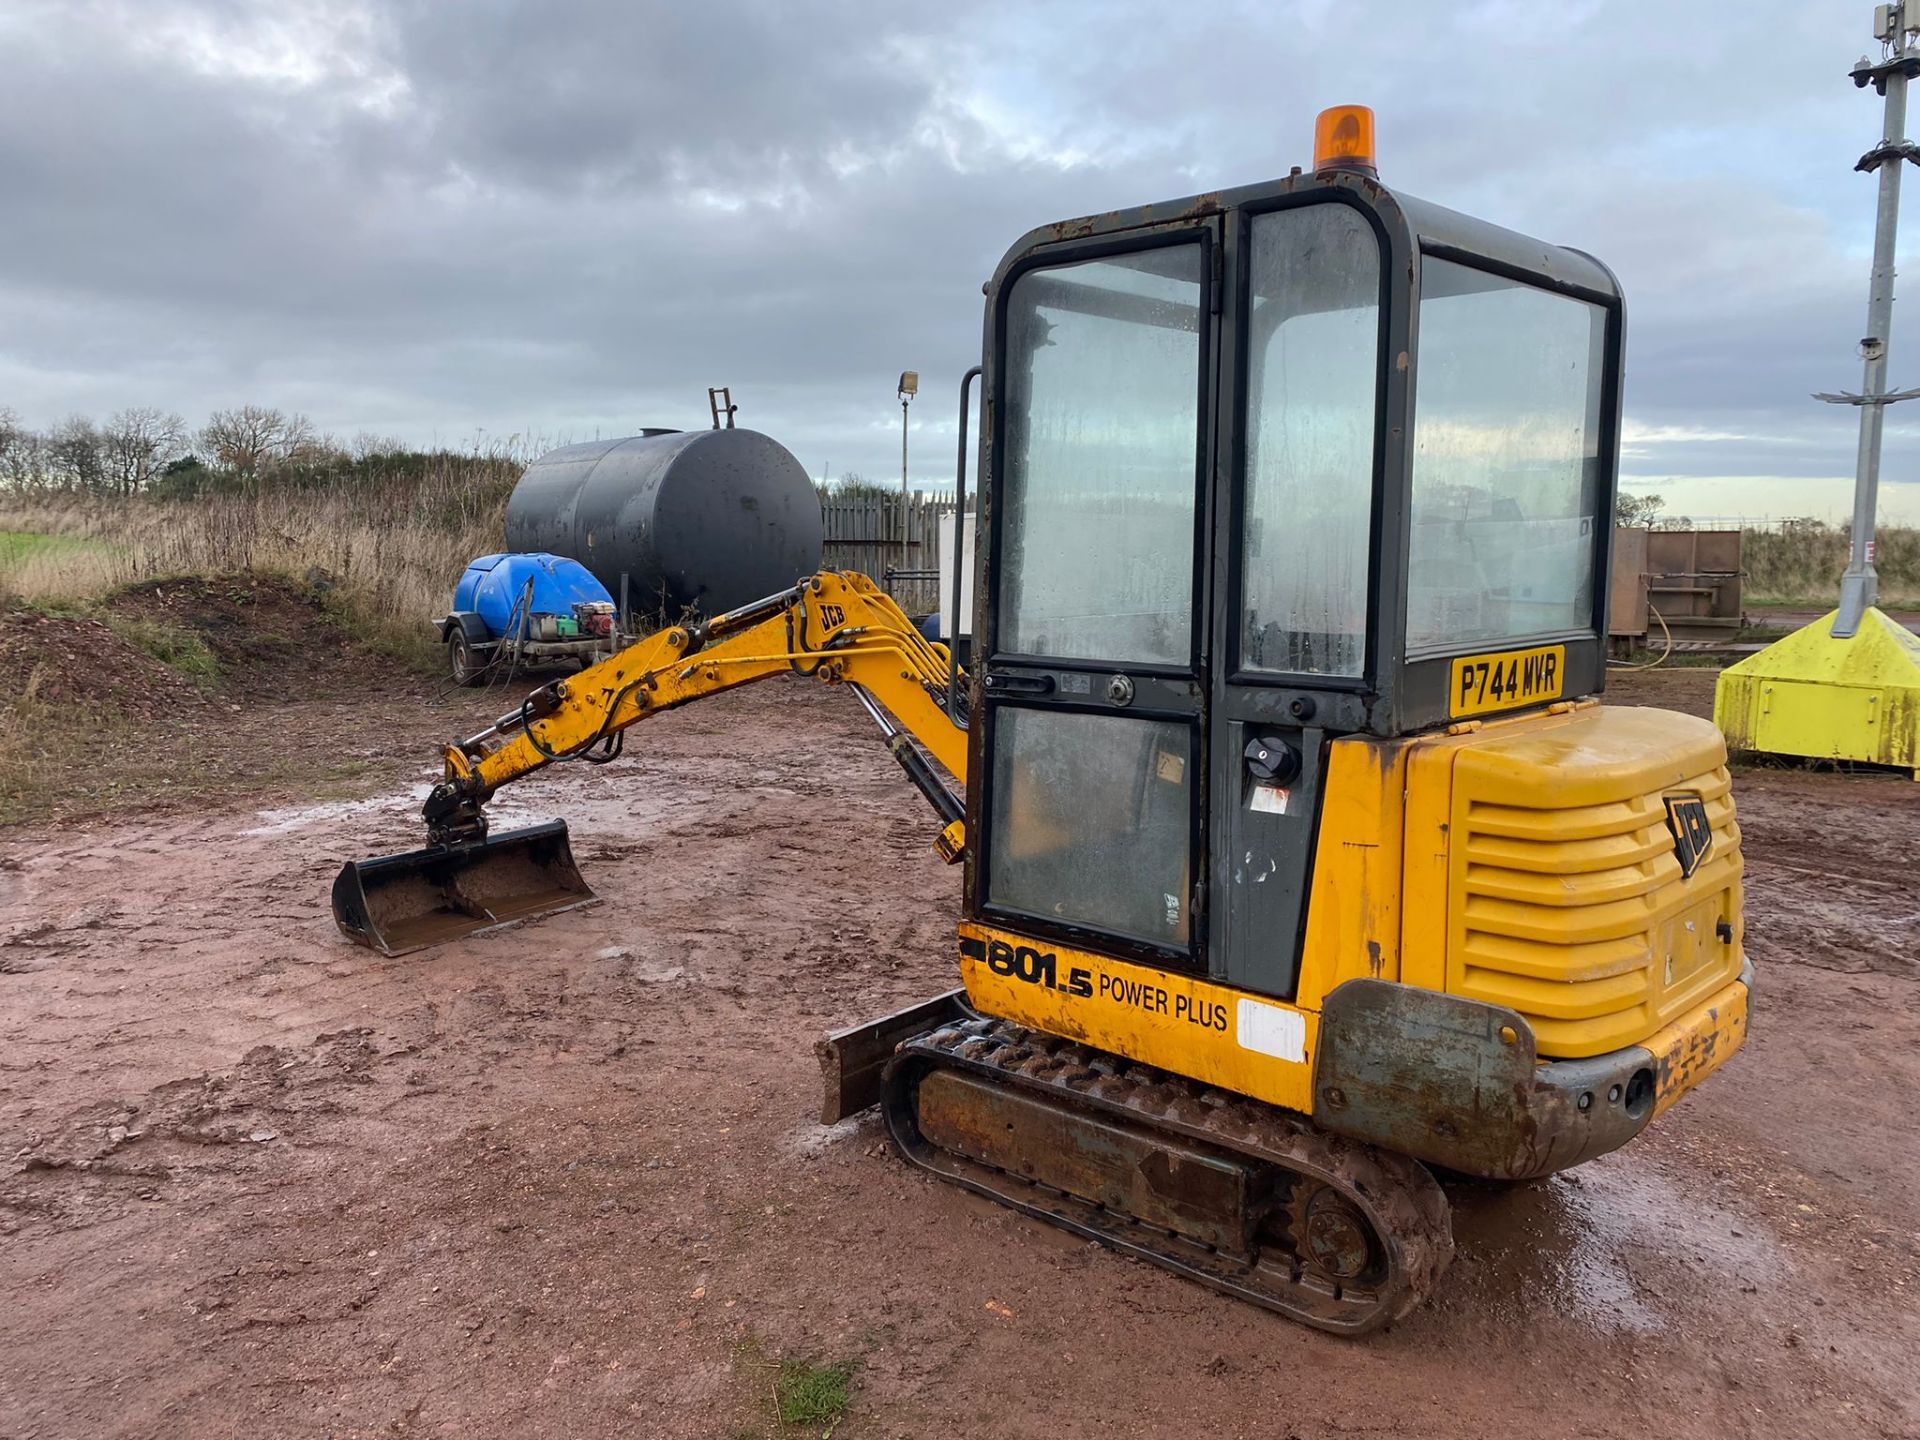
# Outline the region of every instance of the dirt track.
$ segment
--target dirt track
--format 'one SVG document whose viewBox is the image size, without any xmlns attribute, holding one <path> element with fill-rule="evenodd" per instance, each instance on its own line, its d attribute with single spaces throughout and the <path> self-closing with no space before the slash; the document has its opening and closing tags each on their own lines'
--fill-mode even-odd
<svg viewBox="0 0 1920 1440">
<path fill-rule="evenodd" d="M 1920 787 L 1902 780 L 1751 771 L 1738 786 L 1751 871 L 1749 941 L 1761 983 L 1748 1051 L 1628 1152 L 1517 1193 L 1452 1189 L 1461 1249 L 1438 1303 L 1370 1342 L 1328 1340 L 913 1175 L 887 1153 L 872 1118 L 820 1128 L 812 1038 L 947 986 L 958 877 L 931 854 L 929 820 L 849 702 L 791 681 L 655 720 L 619 766 L 548 774 L 516 787 L 510 813 L 565 816 L 605 905 L 395 961 L 348 948 L 331 929 L 325 892 L 339 859 L 413 843 L 412 798 L 275 810 L 241 808 L 0 834 L 0 1436 L 767 1435 L 772 1356 L 859 1361 L 854 1404 L 835 1436 L 1920 1435 L 1915 1092 L 1920 1089 Z M 1682 673 L 1635 686 L 1666 704 L 1696 704 L 1699 680 Z"/>
</svg>

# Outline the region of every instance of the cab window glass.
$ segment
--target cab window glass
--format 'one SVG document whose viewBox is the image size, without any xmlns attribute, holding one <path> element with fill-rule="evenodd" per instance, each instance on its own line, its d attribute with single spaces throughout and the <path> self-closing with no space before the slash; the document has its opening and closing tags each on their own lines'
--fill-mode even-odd
<svg viewBox="0 0 1920 1440">
<path fill-rule="evenodd" d="M 1605 314 L 1601 307 L 1429 256 L 1422 261 L 1413 456 L 1407 627 L 1409 651 L 1455 650 L 1591 627 Z"/>
<path fill-rule="evenodd" d="M 1241 665 L 1258 670 L 1333 676 L 1359 676 L 1365 661 L 1379 351 L 1379 253 L 1374 234 L 1362 214 L 1347 205 L 1325 204 L 1259 215 L 1252 222 L 1246 494 L 1242 544 Z"/>
<path fill-rule="evenodd" d="M 994 724 L 992 799 L 993 828 L 986 886 L 990 903 L 1043 918 L 1127 936 L 1180 950 L 1190 943 L 1188 835 L 1192 819 L 1192 734 L 1186 723 L 1007 706 L 999 709 Z"/>
<path fill-rule="evenodd" d="M 1008 303 L 1000 649 L 1007 652 L 1101 661 L 1188 664 L 1192 653 L 1195 498 L 1198 461 L 1203 252 L 1196 242 L 1026 272 L 1014 283 Z"/>
</svg>

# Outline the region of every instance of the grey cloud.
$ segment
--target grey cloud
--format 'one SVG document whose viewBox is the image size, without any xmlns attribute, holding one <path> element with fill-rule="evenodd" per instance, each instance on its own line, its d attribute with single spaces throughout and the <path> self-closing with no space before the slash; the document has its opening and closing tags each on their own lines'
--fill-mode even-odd
<svg viewBox="0 0 1920 1440">
<path fill-rule="evenodd" d="M 540 191 L 588 182 L 607 188 L 654 183 L 680 170 L 682 179 L 760 180 L 771 168 L 793 166 L 809 177 L 825 170 L 825 156 L 838 147 L 869 148 L 894 142 L 927 103 L 924 78 L 896 52 L 897 26 L 912 13 L 845 3 L 793 4 L 608 5 L 564 8 L 504 3 L 452 6 L 426 0 L 397 5 L 391 23 L 393 57 L 448 161 Z"/>
<path fill-rule="evenodd" d="M 1846 168 L 1877 130 L 1876 106 L 1844 81 L 1862 28 L 1786 0 L 1744 8 L 1744 28 L 1718 12 L 1646 1 L 1569 6 L 1550 28 L 1535 7 L 1478 3 L 1424 19 L 1329 3 L 1180 8 L 1130 3 L 885 9 L 844 4 L 406 3 L 333 9 L 356 22 L 319 34 L 301 78 L 184 60 L 155 40 L 174 19 L 244 40 L 261 7 L 176 0 L 100 1 L 0 17 L 9 104 L 1 107 L 0 400 L 38 419 L 149 402 L 195 414 L 243 399 L 298 406 L 339 431 L 368 426 L 421 438 L 531 429 L 554 436 L 699 420 L 706 383 L 734 383 L 747 419 L 787 439 L 808 463 L 885 473 L 895 462 L 891 378 L 904 365 L 922 369 L 925 479 L 947 472 L 952 380 L 977 357 L 981 281 L 1011 240 L 1038 222 L 1277 174 L 1306 159 L 1314 110 L 1345 99 L 1375 103 L 1390 183 L 1602 255 L 1619 271 L 1631 297 L 1630 414 L 1644 429 L 1689 427 L 1746 440 L 1650 441 L 1633 464 L 1683 473 L 1836 473 L 1850 464 L 1847 429 L 1805 395 L 1852 383 L 1873 187 Z M 1914 437 L 1894 435 L 1889 476 L 1907 474 Z"/>
</svg>

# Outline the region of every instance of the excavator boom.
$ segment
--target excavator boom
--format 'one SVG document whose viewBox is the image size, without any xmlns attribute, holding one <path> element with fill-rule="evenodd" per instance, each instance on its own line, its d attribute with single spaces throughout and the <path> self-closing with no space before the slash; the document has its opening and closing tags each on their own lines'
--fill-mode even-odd
<svg viewBox="0 0 1920 1440">
<path fill-rule="evenodd" d="M 954 717 L 950 691 L 955 671 L 945 647 L 929 641 L 871 579 L 855 572 L 821 572 L 785 591 L 702 623 L 666 627 L 572 677 L 541 687 L 483 731 L 445 748 L 444 775 L 422 807 L 429 843 L 425 848 L 343 865 L 332 896 L 336 923 L 349 938 L 391 955 L 595 901 L 574 862 L 565 823 L 558 820 L 490 836 L 485 804 L 502 786 L 555 763 L 605 763 L 618 757 L 630 727 L 664 710 L 761 680 L 791 673 L 850 687 L 879 724 L 888 748 L 943 822 L 935 846 L 951 862 L 964 852 L 963 804 L 939 770 L 965 785 L 966 729 Z"/>
</svg>

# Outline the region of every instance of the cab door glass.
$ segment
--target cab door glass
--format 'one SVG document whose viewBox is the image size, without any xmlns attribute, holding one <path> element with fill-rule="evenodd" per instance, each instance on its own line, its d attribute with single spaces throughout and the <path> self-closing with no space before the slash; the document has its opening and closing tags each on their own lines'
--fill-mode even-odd
<svg viewBox="0 0 1920 1440">
<path fill-rule="evenodd" d="M 1121 663 L 1188 665 L 1194 649 L 1193 575 L 1205 256 L 1197 241 L 1030 271 L 1015 280 L 1007 305 L 1001 582 L 998 648 L 1000 652 Z"/>
<path fill-rule="evenodd" d="M 1359 677 L 1365 664 L 1379 356 L 1380 259 L 1374 232 L 1360 212 L 1346 205 L 1323 204 L 1258 215 L 1251 221 L 1247 450 L 1242 552 L 1241 666 L 1246 669 L 1322 676 Z"/>
<path fill-rule="evenodd" d="M 1477 647 L 1592 627 L 1605 312 L 1598 305 L 1427 256 L 1422 260 L 1413 452 L 1407 631 L 1410 652 Z"/>
<path fill-rule="evenodd" d="M 1052 921 L 1122 935 L 1169 949 L 1184 949 L 1190 942 L 1189 834 L 1192 823 L 1192 729 L 1187 723 L 1081 712 L 1002 706 L 994 719 L 991 804 L 994 824 L 986 884 L 993 904 Z"/>
</svg>

